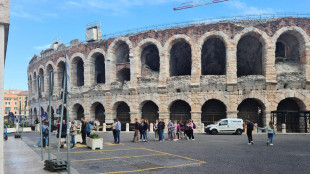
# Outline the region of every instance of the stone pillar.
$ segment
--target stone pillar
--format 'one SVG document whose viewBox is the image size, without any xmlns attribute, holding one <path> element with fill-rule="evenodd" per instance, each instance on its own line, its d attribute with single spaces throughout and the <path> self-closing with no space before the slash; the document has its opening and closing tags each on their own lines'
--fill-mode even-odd
<svg viewBox="0 0 310 174">
<path fill-rule="evenodd" d="M 232 110 L 234 111 L 227 111 L 227 118 L 238 118 L 237 113 L 238 115 L 238 111 Z"/>
<path fill-rule="evenodd" d="M 193 50 L 192 51 L 192 61 L 191 78 L 191 85 L 200 85 L 201 68 L 201 49 L 197 49 L 200 47 L 198 46 L 194 46 Z"/>
<path fill-rule="evenodd" d="M 271 42 L 266 40 L 267 43 L 266 44 L 263 48 L 264 48 L 263 53 L 263 74 L 264 74 L 266 78 L 266 82 L 269 83 L 277 83 L 276 77 L 277 71 L 276 73 L 275 62 L 275 44 L 270 43 L 268 42 Z"/>
<path fill-rule="evenodd" d="M 169 52 L 167 52 L 166 54 L 160 52 L 160 67 L 159 78 L 159 82 L 158 86 L 166 86 L 166 82 L 168 77 L 170 76 L 169 73 L 169 58 L 167 58 L 171 55 L 167 53 Z"/>
<path fill-rule="evenodd" d="M 130 88 L 137 88 L 137 79 L 139 72 L 138 74 L 139 68 L 138 64 L 137 66 L 138 58 L 134 57 L 133 57 L 128 58 L 130 59 Z"/>
<path fill-rule="evenodd" d="M 130 123 L 135 123 L 135 120 L 136 118 L 139 119 L 139 114 L 136 112 L 130 112 Z"/>
<path fill-rule="evenodd" d="M 192 111 L 191 114 L 191 118 L 195 124 L 196 125 L 196 129 L 194 129 L 194 132 L 200 132 L 201 128 L 201 111 Z"/>
<path fill-rule="evenodd" d="M 113 118 L 114 120 L 113 115 L 111 112 L 110 112 L 105 112 L 105 122 L 108 123 L 113 123 Z"/>
<path fill-rule="evenodd" d="M 106 84 L 111 84 L 112 80 L 111 82 L 111 75 L 110 77 L 111 71 L 111 61 L 108 59 L 106 59 L 105 62 L 105 80 Z M 115 75 L 115 72 L 114 73 Z"/>
<path fill-rule="evenodd" d="M 205 128 L 204 123 L 201 123 L 201 133 L 205 133 Z"/>
<path fill-rule="evenodd" d="M 237 84 L 237 45 L 229 42 L 228 41 L 226 51 L 227 49 L 226 56 L 226 72 L 227 84 Z"/>
</svg>

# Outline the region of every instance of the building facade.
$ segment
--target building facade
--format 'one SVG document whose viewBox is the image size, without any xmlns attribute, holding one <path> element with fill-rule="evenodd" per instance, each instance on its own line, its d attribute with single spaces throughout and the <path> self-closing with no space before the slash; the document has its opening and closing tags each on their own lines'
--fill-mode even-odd
<svg viewBox="0 0 310 174">
<path fill-rule="evenodd" d="M 14 90 L 5 90 L 4 95 L 4 114 L 5 116 L 9 115 L 9 112 L 12 112 L 15 116 L 18 115 L 19 115 L 19 109 L 21 109 L 21 115 L 25 115 L 27 116 L 29 115 L 28 102 L 28 98 L 27 98 L 29 94 L 28 91 Z M 26 102 L 25 104 L 25 102 L 27 99 L 27 105 L 25 109 Z M 26 111 L 26 113 L 23 112 Z"/>
<path fill-rule="evenodd" d="M 10 21 L 10 0 L 1 0 L 0 3 L 0 105 L 2 108 L 4 100 L 4 66 L 6 57 L 6 53 L 8 40 L 9 27 Z M 3 114 L 4 109 L 0 108 L 0 158 L 0 174 L 4 173 L 3 168 L 4 170 L 3 158 L 4 160 L 3 153 L 3 123 Z"/>
<path fill-rule="evenodd" d="M 60 108 L 66 53 L 69 57 L 71 92 L 69 96 L 69 112 L 71 120 L 83 117 L 90 119 L 98 119 L 102 122 L 111 123 L 114 118 L 118 118 L 123 124 L 133 122 L 135 118 L 146 118 L 152 122 L 156 119 L 186 120 L 191 119 L 195 122 L 198 128 L 216 121 L 222 118 L 236 118 L 249 119 L 261 126 L 266 125 L 271 119 L 278 118 L 271 115 L 273 111 L 293 111 L 291 121 L 280 119 L 274 121 L 279 125 L 287 124 L 289 131 L 298 132 L 301 125 L 309 124 L 309 120 L 302 120 L 298 117 L 300 111 L 310 110 L 310 18 L 287 17 L 283 18 L 242 21 L 225 21 L 214 23 L 146 31 L 103 40 L 81 43 L 77 40 L 72 40 L 69 46 L 59 43 L 54 43 L 50 49 L 41 51 L 41 56 L 35 55 L 30 62 L 28 68 L 28 80 L 30 101 L 29 114 L 35 116 L 39 114 L 39 110 L 47 111 L 48 105 L 49 72 L 54 71 L 54 90 L 52 101 L 52 111 L 53 115 Z M 41 77 L 42 108 L 38 107 L 37 77 Z M 292 125 L 297 126 L 293 130 Z"/>
</svg>

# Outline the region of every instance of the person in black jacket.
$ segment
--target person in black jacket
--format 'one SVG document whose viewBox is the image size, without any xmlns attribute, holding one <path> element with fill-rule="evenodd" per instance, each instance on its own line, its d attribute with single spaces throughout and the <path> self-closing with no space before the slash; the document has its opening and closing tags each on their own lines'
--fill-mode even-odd
<svg viewBox="0 0 310 174">
<path fill-rule="evenodd" d="M 82 124 L 81 128 L 82 138 L 82 144 L 86 144 L 86 123 L 84 118 L 81 118 L 81 122 Z"/>
<path fill-rule="evenodd" d="M 135 131 L 134 136 L 132 142 L 139 142 L 139 123 L 137 117 L 135 120 L 135 130 L 134 128 Z M 136 141 L 134 140 L 137 139 Z"/>
<path fill-rule="evenodd" d="M 252 136 L 252 132 L 254 128 L 254 124 L 248 120 L 246 120 L 247 132 L 248 140 L 248 144 L 251 145 L 252 144 L 253 145 L 254 144 Z"/>
<path fill-rule="evenodd" d="M 144 140 L 143 139 L 144 143 L 146 140 L 146 136 L 147 126 L 147 122 L 146 124 L 144 119 L 142 119 L 140 125 L 139 124 L 140 137 L 140 141 L 142 141 L 142 135 Z"/>
<path fill-rule="evenodd" d="M 160 142 L 164 141 L 164 135 L 165 123 L 163 119 L 158 123 L 158 128 L 159 140 Z"/>
</svg>

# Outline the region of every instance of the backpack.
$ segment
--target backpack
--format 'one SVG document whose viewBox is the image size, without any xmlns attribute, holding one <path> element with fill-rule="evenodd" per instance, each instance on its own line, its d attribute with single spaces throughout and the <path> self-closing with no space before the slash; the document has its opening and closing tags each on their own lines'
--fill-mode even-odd
<svg viewBox="0 0 310 174">
<path fill-rule="evenodd" d="M 48 136 L 49 132 L 48 128 L 46 128 L 43 132 L 43 136 Z"/>
<path fill-rule="evenodd" d="M 193 125 L 193 129 L 196 129 L 196 126 L 194 122 Z"/>
</svg>

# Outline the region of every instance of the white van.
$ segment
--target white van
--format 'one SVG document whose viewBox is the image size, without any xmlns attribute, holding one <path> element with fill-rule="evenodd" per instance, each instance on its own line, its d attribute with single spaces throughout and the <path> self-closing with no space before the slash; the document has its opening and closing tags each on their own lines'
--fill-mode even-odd
<svg viewBox="0 0 310 174">
<path fill-rule="evenodd" d="M 211 134 L 215 135 L 216 134 L 220 133 L 221 134 L 235 134 L 240 135 L 244 132 L 244 128 L 243 121 L 242 119 L 232 119 L 228 118 L 226 119 L 222 119 L 218 121 L 214 124 L 208 125 L 205 127 L 205 132 Z"/>
</svg>

